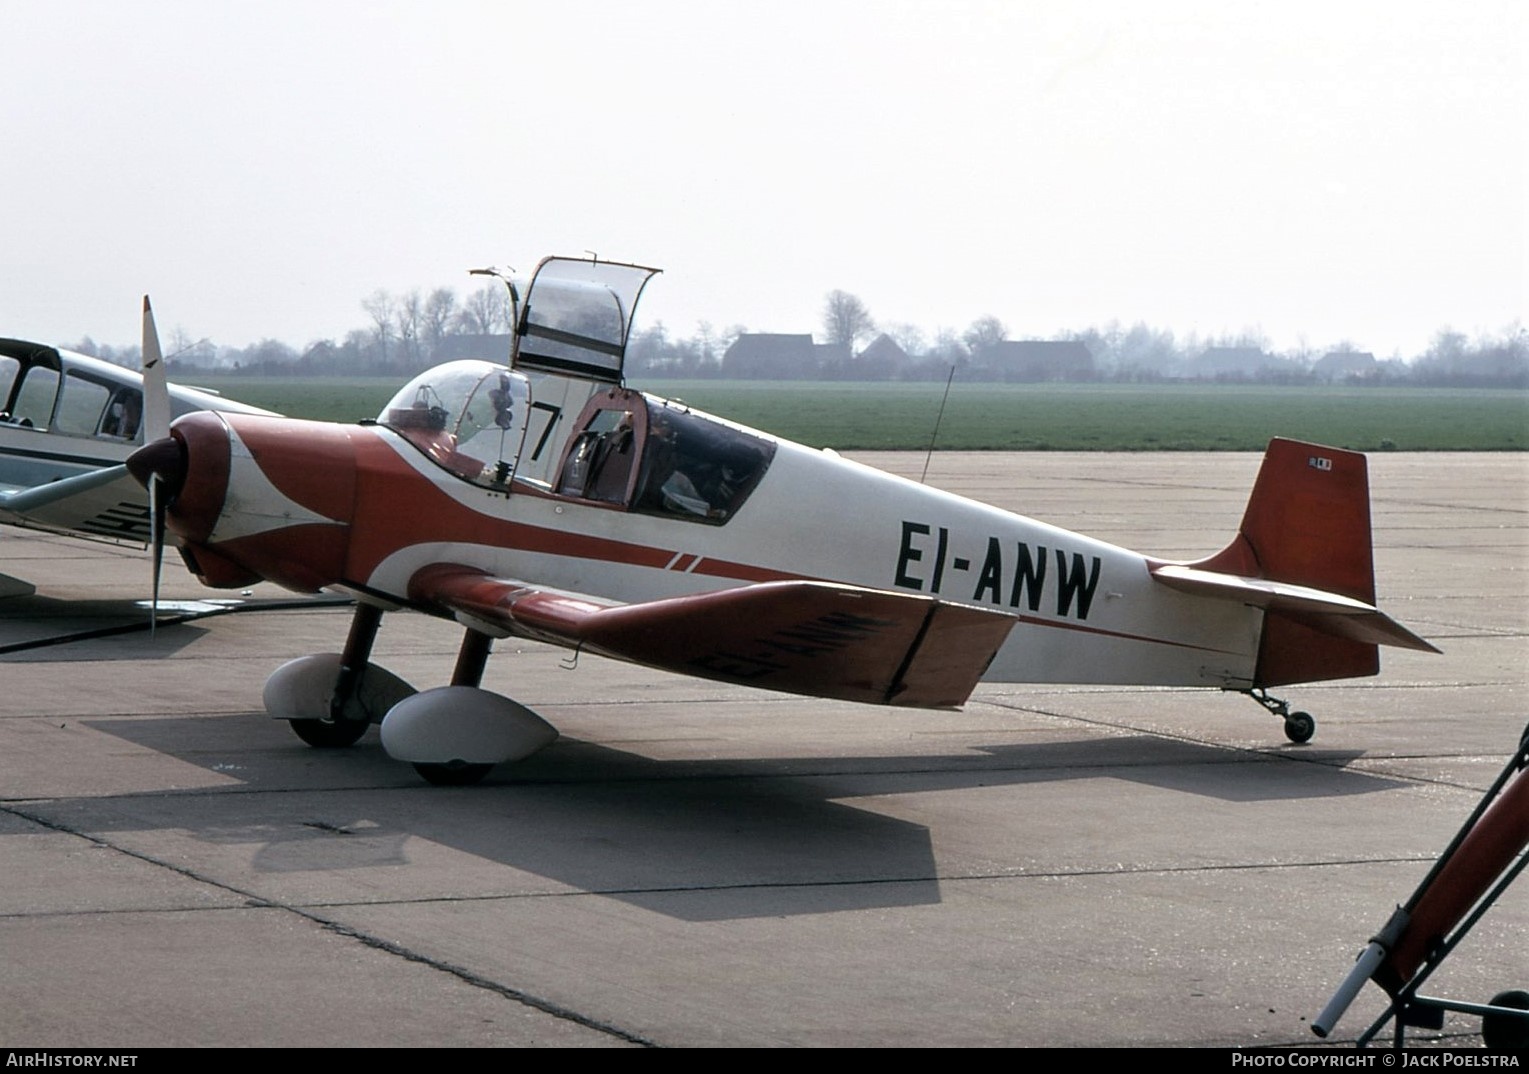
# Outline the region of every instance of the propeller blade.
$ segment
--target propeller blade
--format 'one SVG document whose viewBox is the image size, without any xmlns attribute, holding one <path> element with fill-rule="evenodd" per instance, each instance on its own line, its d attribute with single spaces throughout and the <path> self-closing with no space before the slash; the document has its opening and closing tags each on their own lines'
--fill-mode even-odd
<svg viewBox="0 0 1529 1074">
<path fill-rule="evenodd" d="M 167 374 L 149 298 L 146 294 L 143 299 L 142 351 L 142 383 L 144 398 L 143 424 L 144 430 L 143 443 L 148 444 L 168 436 L 171 414 L 171 404 L 168 389 Z"/>
<path fill-rule="evenodd" d="M 165 498 L 161 494 L 161 479 L 158 473 L 152 473 L 147 483 L 150 504 L 152 557 L 151 624 L 151 638 L 156 632 L 162 569 L 162 557 L 164 542 L 165 520 Z"/>
<path fill-rule="evenodd" d="M 169 506 L 182 489 L 186 480 L 188 463 L 184 445 L 174 437 L 167 436 L 137 449 L 125 463 L 127 469 L 148 491 L 151 522 L 152 567 L 151 633 L 156 622 L 161 578 L 162 558 Z"/>
</svg>

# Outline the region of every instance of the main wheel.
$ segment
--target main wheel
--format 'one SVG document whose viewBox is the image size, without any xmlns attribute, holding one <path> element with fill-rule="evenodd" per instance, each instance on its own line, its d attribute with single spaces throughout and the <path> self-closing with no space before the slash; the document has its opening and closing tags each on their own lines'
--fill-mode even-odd
<svg viewBox="0 0 1529 1074">
<path fill-rule="evenodd" d="M 340 720 L 329 722 L 313 719 L 292 719 L 289 724 L 295 734 L 310 746 L 317 748 L 338 748 L 351 746 L 362 737 L 369 726 L 367 722 L 359 720 Z"/>
<path fill-rule="evenodd" d="M 463 762 L 451 762 L 449 763 L 415 763 L 414 767 L 421 777 L 433 785 L 442 786 L 466 786 L 473 785 L 481 781 L 494 766 L 490 764 L 470 764 Z"/>
<path fill-rule="evenodd" d="M 1313 737 L 1316 726 L 1314 718 L 1306 712 L 1297 711 L 1289 714 L 1286 718 L 1284 724 L 1285 734 L 1290 741 L 1297 744 L 1302 744 L 1307 742 Z"/>
<path fill-rule="evenodd" d="M 1500 1013 L 1490 1013 L 1483 1016 L 1481 1028 L 1483 1040 L 1487 1047 L 1494 1050 L 1515 1051 L 1529 1049 L 1529 1014 L 1518 1016 Z M 1491 1005 L 1529 1012 L 1529 992 L 1518 990 L 1501 992 L 1492 998 Z"/>
</svg>

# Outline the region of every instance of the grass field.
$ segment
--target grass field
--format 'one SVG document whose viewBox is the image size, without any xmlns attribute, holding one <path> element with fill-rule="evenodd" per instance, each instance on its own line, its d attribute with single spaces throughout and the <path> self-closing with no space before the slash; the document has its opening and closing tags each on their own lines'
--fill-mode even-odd
<svg viewBox="0 0 1529 1074">
<path fill-rule="evenodd" d="M 1529 393 L 1506 389 L 1333 388 L 1200 384 L 1115 385 L 1109 384 L 957 384 L 952 387 L 936 443 L 936 449 L 1153 451 L 1158 450 L 1261 450 L 1272 436 L 1285 436 L 1367 451 L 1524 450 L 1529 441 Z M 811 445 L 847 449 L 925 449 L 929 444 L 944 384 L 902 384 L 700 381 L 656 381 L 637 385 L 738 422 Z M 345 421 L 374 416 L 401 383 L 391 378 L 306 378 L 287 380 L 231 376 L 202 379 L 199 383 L 237 399 L 295 416 Z"/>
</svg>

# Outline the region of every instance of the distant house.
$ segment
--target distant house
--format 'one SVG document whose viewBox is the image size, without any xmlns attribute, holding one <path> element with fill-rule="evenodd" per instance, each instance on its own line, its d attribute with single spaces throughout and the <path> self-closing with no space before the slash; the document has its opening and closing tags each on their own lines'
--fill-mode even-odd
<svg viewBox="0 0 1529 1074">
<path fill-rule="evenodd" d="M 1093 355 L 1081 340 L 1053 341 L 1004 341 L 984 347 L 973 361 L 979 376 L 1006 381 L 1029 382 L 1090 380 L 1096 375 Z"/>
<path fill-rule="evenodd" d="M 902 347 L 888 335 L 883 332 L 853 359 L 850 366 L 854 380 L 897 380 L 912 364 L 910 357 Z"/>
<path fill-rule="evenodd" d="M 1313 370 L 1318 379 L 1330 382 L 1355 378 L 1371 378 L 1377 375 L 1380 368 L 1373 353 L 1343 350 L 1329 352 L 1314 363 Z"/>
<path fill-rule="evenodd" d="M 723 376 L 737 379 L 810 379 L 817 376 L 822 363 L 819 347 L 815 345 L 810 334 L 743 333 L 736 338 L 724 354 L 722 362 Z"/>
<path fill-rule="evenodd" d="M 813 343 L 816 371 L 813 375 L 819 378 L 850 380 L 859 379 L 852 367 L 852 353 L 848 345 L 836 343 Z"/>
</svg>

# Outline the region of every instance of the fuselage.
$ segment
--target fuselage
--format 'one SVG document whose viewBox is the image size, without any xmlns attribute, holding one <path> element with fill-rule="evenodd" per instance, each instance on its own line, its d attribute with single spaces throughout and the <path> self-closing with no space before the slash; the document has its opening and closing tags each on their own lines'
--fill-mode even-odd
<svg viewBox="0 0 1529 1074">
<path fill-rule="evenodd" d="M 765 460 L 734 484 L 749 486 L 718 509 L 696 463 L 681 492 L 670 472 L 661 497 L 647 455 L 625 486 L 601 500 L 592 480 L 570 493 L 569 477 L 578 464 L 578 423 L 544 471 L 547 480 L 516 476 L 499 483 L 477 476 L 479 463 L 441 445 L 383 425 L 346 426 L 234 415 L 194 415 L 175 424 L 176 436 L 188 446 L 188 479 L 169 520 L 211 583 L 245 584 L 253 574 L 302 590 L 341 586 L 382 603 L 410 604 L 410 580 L 426 567 L 445 563 L 471 566 L 498 578 L 618 603 L 640 602 L 771 580 L 804 578 L 927 596 L 1013 615 L 1016 625 L 985 677 L 997 681 L 1245 686 L 1253 679 L 1262 614 L 1234 602 L 1204 600 L 1153 581 L 1148 558 L 1126 549 L 900 478 L 839 457 L 686 410 L 686 421 L 708 421 Z M 651 408 L 649 442 L 674 412 L 661 401 L 626 392 L 612 405 Z M 720 451 L 743 450 L 724 438 Z"/>
</svg>

